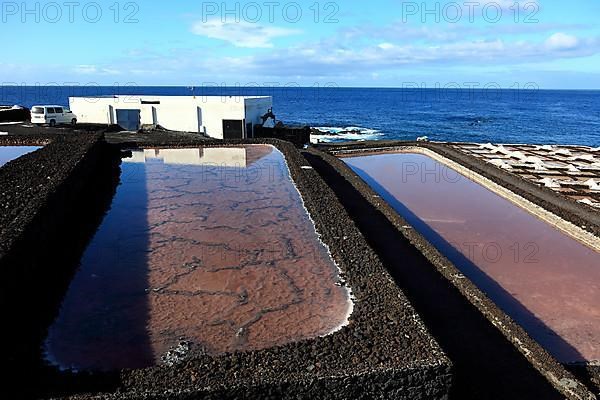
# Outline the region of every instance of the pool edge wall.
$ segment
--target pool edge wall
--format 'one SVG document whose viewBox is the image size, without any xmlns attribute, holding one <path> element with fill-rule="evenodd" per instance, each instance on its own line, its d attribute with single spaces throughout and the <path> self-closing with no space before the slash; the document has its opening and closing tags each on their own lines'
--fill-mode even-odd
<svg viewBox="0 0 600 400">
<path fill-rule="evenodd" d="M 382 213 L 401 235 L 407 239 L 418 251 L 424 255 L 443 277 L 461 293 L 489 322 L 495 326 L 510 343 L 558 390 L 570 399 L 594 399 L 591 389 L 578 380 L 586 374 L 593 385 L 598 385 L 594 381 L 598 375 L 598 369 L 590 365 L 584 373 L 579 369 L 565 366 L 559 363 L 535 341 L 517 324 L 492 301 L 472 282 L 463 276 L 460 270 L 444 256 L 407 222 L 345 163 L 333 155 L 338 152 L 361 151 L 361 155 L 374 154 L 382 150 L 390 151 L 401 148 L 426 149 L 445 156 L 441 151 L 437 151 L 443 145 L 412 142 L 396 142 L 376 143 L 367 143 L 327 146 L 323 146 L 323 151 L 313 149 L 309 150 L 330 165 L 354 187 L 366 201 Z M 467 159 L 450 159 L 471 170 L 470 164 Z M 488 175 L 473 169 L 472 170 L 489 179 Z M 496 183 L 504 186 L 498 178 Z"/>
<path fill-rule="evenodd" d="M 329 336 L 260 351 L 211 357 L 196 349 L 182 362 L 172 367 L 159 366 L 140 370 L 125 370 L 107 374 L 61 372 L 35 359 L 40 353 L 18 346 L 10 352 L 15 371 L 9 378 L 13 383 L 3 391 L 42 397 L 85 398 L 166 398 L 177 399 L 198 398 L 263 398 L 282 397 L 340 399 L 355 397 L 411 399 L 447 399 L 452 380 L 452 365 L 416 314 L 408 300 L 396 285 L 332 192 L 291 144 L 275 140 L 235 141 L 159 141 L 144 143 L 144 147 L 212 147 L 241 144 L 271 144 L 284 154 L 292 177 L 323 241 L 329 248 L 355 298 L 355 306 L 350 325 Z M 38 306 L 36 310 L 23 308 L 19 301 L 19 282 L 35 282 L 35 287 L 52 286 L 52 279 L 60 280 L 59 288 L 63 296 L 76 265 L 48 263 L 44 249 L 35 247 L 46 240 L 55 245 L 47 236 L 60 237 L 62 219 L 72 214 L 74 205 L 93 214 L 86 223 L 98 226 L 116 187 L 116 182 L 90 191 L 89 182 L 97 183 L 99 173 L 115 179 L 111 166 L 115 148 L 106 144 L 100 135 L 78 135 L 71 138 L 44 138 L 47 147 L 23 157 L 8 165 L 10 179 L 20 179 L 27 188 L 11 186 L 7 199 L 19 202 L 19 191 L 27 194 L 27 202 L 0 238 L 7 238 L 8 248 L 0 254 L 0 266 L 13 271 L 7 282 L 18 289 L 4 293 L 3 306 L 11 309 L 9 325 L 22 326 L 48 325 L 57 312 L 56 301 L 47 301 L 45 290 L 35 294 L 30 300 Z M 63 243 L 71 261 L 85 249 L 86 240 L 83 246 Z M 103 198 L 94 206 L 81 202 L 83 192 Z M 48 174 L 19 178 L 19 173 L 29 174 L 43 165 Z M 34 339 L 40 339 L 40 328 L 34 338 L 25 341 L 30 347 Z M 8 172 L 0 170 L 0 183 Z M 20 137 L 21 144 L 29 144 L 28 139 Z M 15 331 L 15 341 L 23 331 Z M 89 240 L 93 231 L 83 235 Z"/>
<path fill-rule="evenodd" d="M 48 325 L 54 318 L 65 290 L 77 267 L 77 261 L 94 232 L 109 204 L 118 174 L 118 154 L 110 150 L 100 135 L 72 136 L 54 136 L 32 135 L 16 137 L 6 136 L 0 138 L 0 145 L 40 145 L 45 147 L 13 160 L 0 168 L 0 204 L 3 210 L 0 216 L 0 266 L 5 273 L 0 298 L 5 320 L 7 343 L 4 350 L 5 361 L 11 364 L 10 372 L 5 375 L 6 383 L 1 390 L 9 393 L 17 391 L 23 398 L 36 396 L 36 386 L 51 382 L 55 376 L 41 363 L 40 346 Z"/>
</svg>

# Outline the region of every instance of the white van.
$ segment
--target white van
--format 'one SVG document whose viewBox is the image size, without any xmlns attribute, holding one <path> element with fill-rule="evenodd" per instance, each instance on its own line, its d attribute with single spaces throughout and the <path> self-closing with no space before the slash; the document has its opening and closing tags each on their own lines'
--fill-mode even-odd
<svg viewBox="0 0 600 400">
<path fill-rule="evenodd" d="M 41 125 L 46 124 L 53 127 L 60 124 L 66 124 L 77 125 L 77 117 L 69 110 L 61 106 L 34 106 L 31 110 L 31 123 Z"/>
</svg>

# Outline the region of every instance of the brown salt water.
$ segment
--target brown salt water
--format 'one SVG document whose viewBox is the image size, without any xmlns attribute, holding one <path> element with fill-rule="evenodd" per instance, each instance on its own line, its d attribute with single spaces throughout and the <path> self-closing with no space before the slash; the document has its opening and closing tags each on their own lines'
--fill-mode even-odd
<svg viewBox="0 0 600 400">
<path fill-rule="evenodd" d="M 600 360 L 600 254 L 568 236 L 497 194 L 425 155 L 409 153 L 396 153 L 343 158 L 345 162 L 359 175 L 401 215 L 447 257 L 469 278 L 536 340 L 560 361 L 568 363 Z"/>
<path fill-rule="evenodd" d="M 37 150 L 42 147 L 36 146 L 0 146 L 0 167 L 7 163 L 24 155 L 32 152 Z"/>
<path fill-rule="evenodd" d="M 346 324 L 352 305 L 347 288 L 340 284 L 337 267 L 317 235 L 287 168 L 283 155 L 272 146 L 255 145 L 246 147 L 145 150 L 133 152 L 133 156 L 122 164 L 121 182 L 109 211 L 81 260 L 81 265 L 68 290 L 58 317 L 51 327 L 45 345 L 48 360 L 59 367 L 86 370 L 108 370 L 146 367 L 160 363 L 163 356 L 181 343 L 193 343 L 211 354 L 262 349 L 329 334 Z"/>
</svg>

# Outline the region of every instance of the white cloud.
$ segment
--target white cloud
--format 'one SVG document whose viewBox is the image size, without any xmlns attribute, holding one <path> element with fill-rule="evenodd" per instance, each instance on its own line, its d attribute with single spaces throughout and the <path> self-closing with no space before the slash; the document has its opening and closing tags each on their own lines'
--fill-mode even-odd
<svg viewBox="0 0 600 400">
<path fill-rule="evenodd" d="M 256 23 L 252 23 L 244 21 L 236 22 L 224 22 L 218 19 L 214 19 L 206 22 L 198 21 L 192 27 L 192 32 L 197 35 L 226 41 L 237 47 L 252 48 L 270 48 L 274 47 L 272 41 L 277 38 L 294 35 L 302 33 L 300 30 L 281 28 L 273 26 L 263 26 Z"/>
<path fill-rule="evenodd" d="M 382 73 L 386 71 L 397 71 L 410 66 L 441 68 L 439 66 L 497 67 L 547 63 L 555 60 L 585 57 L 600 54 L 600 37 L 578 38 L 566 34 L 553 35 L 546 39 L 536 40 L 477 39 L 452 42 L 421 42 L 389 41 L 351 45 L 343 40 L 339 42 L 329 41 L 310 43 L 279 50 L 257 57 L 245 57 L 242 63 L 248 72 L 260 74 L 296 74 L 306 76 L 339 76 L 343 74 Z M 304 54 L 302 63 L 297 62 L 296 54 Z M 308 47 L 311 51 L 305 52 Z"/>
<path fill-rule="evenodd" d="M 377 74 L 383 76 L 386 71 L 402 70 L 406 67 L 433 67 L 437 69 L 441 66 L 460 67 L 494 66 L 495 67 L 545 63 L 555 60 L 583 57 L 600 54 L 600 38 L 574 38 L 566 34 L 558 35 L 554 34 L 545 39 L 537 40 L 476 39 L 451 42 L 405 43 L 401 41 L 389 41 L 358 44 L 351 39 L 339 41 L 327 40 L 299 45 L 245 56 L 222 56 L 209 59 L 199 56 L 190 57 L 190 54 L 203 54 L 193 49 L 183 49 L 178 52 L 119 62 L 124 76 L 132 75 L 142 78 L 149 76 L 177 76 L 184 75 L 190 79 L 204 80 L 218 76 L 224 79 L 255 79 L 271 81 L 288 80 L 293 76 L 308 77 L 328 77 L 357 76 Z M 110 66 L 79 66 L 84 70 L 92 71 L 95 67 L 99 74 Z M 149 66 L 161 66 L 153 74 L 146 70 Z M 297 61 L 300 56 L 303 62 Z M 577 45 L 573 47 L 576 39 Z"/>
<path fill-rule="evenodd" d="M 99 67 L 95 65 L 78 65 L 73 68 L 73 72 L 77 74 L 84 75 L 119 75 L 121 72 L 117 69 L 108 66 L 106 67 Z"/>
<path fill-rule="evenodd" d="M 93 65 L 78 65 L 73 68 L 74 72 L 78 74 L 94 74 L 98 72 L 97 66 Z"/>
<path fill-rule="evenodd" d="M 361 25 L 350 29 L 340 29 L 337 34 L 312 42 L 304 41 L 292 46 L 276 46 L 272 43 L 276 38 L 296 34 L 300 31 L 244 22 L 227 24 L 219 20 L 195 24 L 192 30 L 195 34 L 225 41 L 238 47 L 271 49 L 271 51 L 251 52 L 229 51 L 227 56 L 217 54 L 209 58 L 204 56 L 212 46 L 171 49 L 167 51 L 141 49 L 127 53 L 107 63 L 71 66 L 72 72 L 89 77 L 98 76 L 112 79 L 111 74 L 117 74 L 128 79 L 145 81 L 150 76 L 155 81 L 177 82 L 182 75 L 191 82 L 222 80 L 271 82 L 318 77 L 326 79 L 360 78 L 366 76 L 373 80 L 377 76 L 383 79 L 393 73 L 419 68 L 437 71 L 446 68 L 461 69 L 520 67 L 527 65 L 543 65 L 558 60 L 576 59 L 600 54 L 600 37 L 584 33 L 581 27 L 565 25 L 532 25 L 533 30 L 518 30 L 519 35 L 505 35 L 501 25 L 485 33 L 474 27 L 457 25 L 444 28 L 413 27 L 409 24 L 393 24 L 377 27 Z"/>
<path fill-rule="evenodd" d="M 394 48 L 396 46 L 392 44 L 387 42 L 385 42 L 380 44 L 379 43 L 378 47 L 383 50 L 389 50 Z"/>
<path fill-rule="evenodd" d="M 580 43 L 578 38 L 572 35 L 567 34 L 560 32 L 554 34 L 547 39 L 545 43 L 547 48 L 554 50 L 569 50 L 576 49 Z"/>
</svg>

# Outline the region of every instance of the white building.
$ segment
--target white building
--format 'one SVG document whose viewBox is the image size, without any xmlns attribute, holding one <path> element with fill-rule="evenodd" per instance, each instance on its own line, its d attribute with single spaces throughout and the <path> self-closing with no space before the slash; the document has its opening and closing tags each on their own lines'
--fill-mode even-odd
<svg viewBox="0 0 600 400">
<path fill-rule="evenodd" d="M 266 96 L 244 97 L 238 96 L 125 96 L 81 97 L 69 97 L 70 108 L 76 115 L 79 123 L 116 124 L 127 130 L 137 130 L 144 125 L 159 125 L 168 130 L 203 133 L 211 137 L 219 139 L 236 139 L 253 137 L 253 125 L 263 123 L 261 118 L 272 106 L 272 97 Z"/>
</svg>

